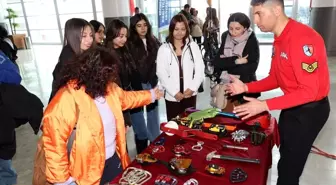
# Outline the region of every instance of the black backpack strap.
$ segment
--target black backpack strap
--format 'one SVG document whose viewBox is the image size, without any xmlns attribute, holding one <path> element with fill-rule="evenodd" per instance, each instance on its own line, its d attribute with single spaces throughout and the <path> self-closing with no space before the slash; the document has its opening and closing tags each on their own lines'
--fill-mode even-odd
<svg viewBox="0 0 336 185">
<path fill-rule="evenodd" d="M 195 75 L 195 65 L 194 58 L 191 47 L 190 48 L 190 44 L 189 43 L 188 48 L 190 52 L 191 59 L 194 64 L 193 71 L 193 79 Z"/>
</svg>

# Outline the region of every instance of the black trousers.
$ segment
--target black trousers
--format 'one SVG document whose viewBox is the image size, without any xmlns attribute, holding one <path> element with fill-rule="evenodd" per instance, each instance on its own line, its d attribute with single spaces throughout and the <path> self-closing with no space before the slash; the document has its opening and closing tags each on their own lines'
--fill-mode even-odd
<svg viewBox="0 0 336 185">
<path fill-rule="evenodd" d="M 121 173 L 123 169 L 122 168 L 121 162 L 116 152 L 113 156 L 105 161 L 105 165 L 103 173 L 101 180 L 100 185 L 103 185 L 110 182 Z"/>
<path fill-rule="evenodd" d="M 277 185 L 299 185 L 299 179 L 302 173 L 309 154 L 314 141 L 325 124 L 328 119 L 330 111 L 330 106 L 328 98 L 325 98 L 317 102 L 314 102 L 288 109 L 282 111 L 280 115 L 279 122 L 280 146 L 280 159 L 278 163 L 278 176 Z"/>
<path fill-rule="evenodd" d="M 196 106 L 197 96 L 192 96 L 192 97 L 184 99 L 183 99 L 179 102 L 174 102 L 166 100 L 165 103 L 166 103 L 166 107 L 167 119 L 169 121 L 185 111 L 185 109 L 192 107 L 196 108 Z"/>
</svg>

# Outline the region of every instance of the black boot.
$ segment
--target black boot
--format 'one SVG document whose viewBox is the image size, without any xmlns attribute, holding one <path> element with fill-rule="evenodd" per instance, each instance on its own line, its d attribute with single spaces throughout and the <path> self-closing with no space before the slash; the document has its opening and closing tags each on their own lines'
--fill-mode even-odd
<svg viewBox="0 0 336 185">
<path fill-rule="evenodd" d="M 142 153 L 147 147 L 148 145 L 148 139 L 140 140 L 135 137 L 135 141 L 137 153 L 138 154 Z"/>
</svg>

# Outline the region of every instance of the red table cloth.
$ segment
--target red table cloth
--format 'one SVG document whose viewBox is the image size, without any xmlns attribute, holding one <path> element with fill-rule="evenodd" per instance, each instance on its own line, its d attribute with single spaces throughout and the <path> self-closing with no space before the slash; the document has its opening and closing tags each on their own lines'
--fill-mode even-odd
<svg viewBox="0 0 336 185">
<path fill-rule="evenodd" d="M 146 170 L 152 174 L 152 178 L 144 184 L 149 185 L 153 185 L 156 178 L 159 174 L 171 175 L 177 178 L 178 182 L 177 184 L 181 185 L 191 178 L 196 179 L 200 185 L 231 184 L 230 180 L 230 174 L 234 169 L 239 168 L 243 170 L 247 173 L 248 177 L 246 181 L 238 184 L 243 185 L 266 185 L 267 183 L 268 171 L 272 164 L 272 149 L 277 139 L 278 134 L 277 131 L 277 123 L 273 117 L 271 123 L 269 130 L 267 130 L 268 137 L 262 145 L 258 146 L 252 145 L 249 137 L 241 143 L 235 143 L 231 138 L 231 136 L 220 139 L 216 141 L 205 140 L 198 138 L 184 138 L 185 144 L 183 145 L 186 149 L 190 149 L 191 153 L 189 157 L 192 158 L 192 165 L 196 171 L 190 175 L 182 176 L 178 176 L 171 174 L 165 165 L 158 163 L 147 165 L 143 165 L 139 164 L 135 161 L 132 162 L 130 166 Z M 182 138 L 175 135 L 173 136 L 169 136 L 163 133 L 156 139 L 165 138 L 164 148 L 165 146 L 165 152 L 152 155 L 157 159 L 168 162 L 174 155 L 172 151 L 173 146 Z M 260 164 L 247 163 L 217 159 L 212 159 L 212 161 L 206 161 L 206 155 L 215 150 L 217 150 L 217 154 L 223 155 L 257 159 L 260 159 Z M 210 162 L 224 167 L 226 172 L 223 176 L 213 176 L 206 173 L 205 168 Z M 232 145 L 248 147 L 248 151 L 244 151 L 235 149 L 227 149 L 222 147 L 223 144 L 228 144 Z M 204 141 L 203 149 L 199 152 L 191 150 L 191 147 L 199 141 Z M 122 174 L 120 174 L 117 178 L 112 181 L 111 184 L 118 184 Z M 146 153 L 151 153 L 152 144 L 143 152 Z"/>
</svg>

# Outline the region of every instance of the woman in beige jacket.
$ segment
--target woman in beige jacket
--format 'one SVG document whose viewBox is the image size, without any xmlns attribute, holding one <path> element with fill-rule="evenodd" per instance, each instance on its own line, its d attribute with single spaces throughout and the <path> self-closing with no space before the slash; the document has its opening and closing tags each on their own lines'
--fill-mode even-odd
<svg viewBox="0 0 336 185">
<path fill-rule="evenodd" d="M 190 11 L 192 15 L 192 22 L 191 31 L 191 35 L 194 41 L 200 46 L 202 38 L 202 35 L 203 21 L 197 16 L 198 12 L 195 8 L 192 8 Z"/>
</svg>

